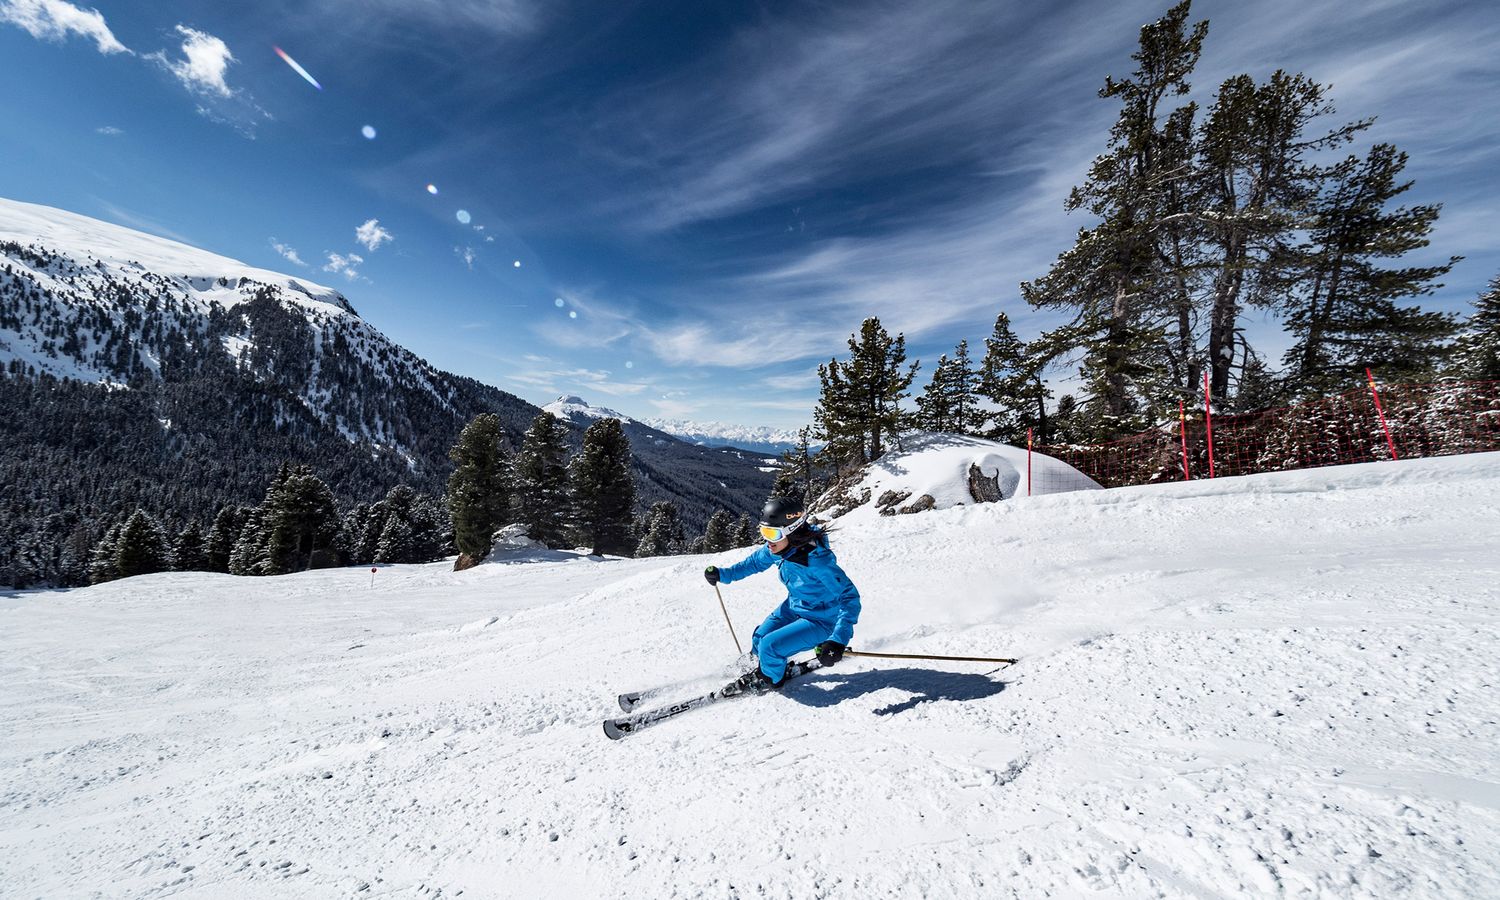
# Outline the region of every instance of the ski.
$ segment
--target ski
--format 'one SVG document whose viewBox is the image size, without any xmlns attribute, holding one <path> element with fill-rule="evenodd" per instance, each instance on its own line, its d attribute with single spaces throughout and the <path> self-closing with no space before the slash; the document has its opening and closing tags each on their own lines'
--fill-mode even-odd
<svg viewBox="0 0 1500 900">
<path fill-rule="evenodd" d="M 665 685 L 632 692 L 623 693 L 617 696 L 617 702 L 623 712 L 632 713 L 638 710 L 645 703 L 672 689 L 676 685 Z M 759 663 L 753 653 L 745 653 L 733 664 L 743 673 L 753 670 Z"/>
<path fill-rule="evenodd" d="M 670 705 L 622 717 L 605 720 L 602 725 L 606 736 L 613 740 L 618 740 L 626 736 L 692 710 L 751 693 L 736 680 L 714 691 Z M 789 663 L 783 682 L 819 668 L 820 664 L 816 659 L 805 663 Z M 621 694 L 619 700 L 623 709 L 627 699 L 634 696 L 636 705 L 640 703 L 641 694 Z"/>
</svg>

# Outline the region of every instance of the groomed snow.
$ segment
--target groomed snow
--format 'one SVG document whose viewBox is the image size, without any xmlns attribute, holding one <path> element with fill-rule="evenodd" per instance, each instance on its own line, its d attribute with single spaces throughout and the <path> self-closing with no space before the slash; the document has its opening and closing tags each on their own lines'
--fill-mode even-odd
<svg viewBox="0 0 1500 900">
<path fill-rule="evenodd" d="M 435 565 L 339 570 L 264 580 L 180 573 L 0 600 L 0 893 L 17 896 L 846 897 L 1485 897 L 1500 887 L 1500 552 L 1500 453 L 1037 497 L 850 523 L 834 535 L 835 549 L 865 597 L 856 648 L 1023 657 L 1016 667 L 850 660 L 776 694 L 717 705 L 616 743 L 600 733 L 618 692 L 669 683 L 674 697 L 723 682 L 735 652 L 701 567 L 740 556 L 494 562 L 460 574 Z M 781 596 L 772 574 L 723 589 L 741 638 Z"/>
</svg>

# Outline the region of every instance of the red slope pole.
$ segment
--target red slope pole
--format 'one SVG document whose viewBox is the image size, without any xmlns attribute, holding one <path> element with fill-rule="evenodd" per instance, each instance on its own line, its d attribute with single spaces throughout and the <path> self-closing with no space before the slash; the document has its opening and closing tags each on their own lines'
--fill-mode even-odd
<svg viewBox="0 0 1500 900">
<path fill-rule="evenodd" d="M 1179 400 L 1180 429 L 1180 436 L 1182 461 L 1184 472 L 1184 480 L 1191 480 L 1187 447 L 1186 434 L 1185 411 L 1185 401 Z"/>
<path fill-rule="evenodd" d="M 1204 376 L 1205 418 L 1209 473 L 1210 480 L 1215 477 L 1211 414 L 1211 400 L 1209 374 L 1206 370 Z"/>
<path fill-rule="evenodd" d="M 1380 422 L 1393 460 L 1399 459 L 1387 422 L 1384 416 L 1374 378 L 1371 369 L 1367 366 L 1366 371 L 1369 385 Z"/>
<path fill-rule="evenodd" d="M 1028 428 L 1027 465 L 1027 496 L 1030 497 L 1032 489 L 1032 480 L 1031 476 L 1032 468 L 1031 458 L 1033 439 L 1033 433 L 1031 428 Z"/>
</svg>

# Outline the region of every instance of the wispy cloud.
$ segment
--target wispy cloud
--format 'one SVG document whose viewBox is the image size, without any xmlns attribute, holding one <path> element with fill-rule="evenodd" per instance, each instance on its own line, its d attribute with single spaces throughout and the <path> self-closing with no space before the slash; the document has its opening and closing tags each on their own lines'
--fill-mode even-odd
<svg viewBox="0 0 1500 900">
<path fill-rule="evenodd" d="M 226 81 L 227 68 L 236 60 L 223 40 L 210 34 L 180 24 L 174 29 L 183 38 L 180 59 L 170 59 L 164 50 L 150 56 L 192 93 L 229 99 L 234 93 Z"/>
<path fill-rule="evenodd" d="M 0 0 L 0 21 L 16 25 L 38 39 L 60 42 L 75 34 L 95 41 L 98 51 L 104 54 L 133 53 L 118 40 L 106 24 L 103 16 L 95 9 L 82 9 L 61 0 Z"/>
<path fill-rule="evenodd" d="M 120 136 L 126 134 L 123 129 L 113 126 L 102 126 L 95 129 L 96 133 L 106 136 Z"/>
<path fill-rule="evenodd" d="M 524 371 L 510 375 L 507 380 L 530 389 L 538 394 L 559 395 L 575 394 L 586 398 L 603 394 L 616 397 L 630 397 L 639 395 L 653 388 L 649 382 L 636 380 L 620 380 L 609 370 L 561 366 L 556 361 L 542 357 L 529 357 L 530 367 Z"/>
<path fill-rule="evenodd" d="M 472 247 L 464 246 L 454 246 L 454 254 L 464 261 L 468 269 L 472 271 L 477 258 L 477 254 Z"/>
<path fill-rule="evenodd" d="M 394 241 L 394 236 L 386 229 L 380 225 L 377 219 L 371 218 L 356 228 L 356 240 L 370 252 L 375 252 L 382 244 Z"/>
<path fill-rule="evenodd" d="M 327 264 L 323 266 L 323 271 L 340 274 L 352 281 L 361 277 L 358 268 L 364 261 L 362 257 L 353 253 L 345 255 L 331 252 L 327 252 Z"/>
<path fill-rule="evenodd" d="M 296 249 L 272 237 L 270 240 L 271 247 L 281 256 L 299 267 L 306 267 L 309 265 L 301 259 Z"/>
</svg>

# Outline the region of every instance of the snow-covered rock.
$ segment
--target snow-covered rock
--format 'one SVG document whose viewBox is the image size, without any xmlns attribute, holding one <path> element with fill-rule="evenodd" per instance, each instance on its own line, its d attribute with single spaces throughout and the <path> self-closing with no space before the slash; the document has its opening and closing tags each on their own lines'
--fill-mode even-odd
<svg viewBox="0 0 1500 900">
<path fill-rule="evenodd" d="M 611 409 L 591 405 L 582 398 L 575 395 L 565 395 L 543 406 L 542 410 L 550 413 L 560 419 L 587 426 L 593 420 L 614 418 L 626 424 L 635 423 L 633 419 Z"/>
<path fill-rule="evenodd" d="M 971 436 L 932 432 L 917 432 L 902 435 L 902 449 L 891 449 L 868 466 L 858 480 L 835 488 L 813 503 L 814 512 L 824 517 L 856 520 L 865 517 L 908 513 L 1031 496 L 1100 489 L 1100 485 L 1061 460 L 1020 448 Z"/>
</svg>

